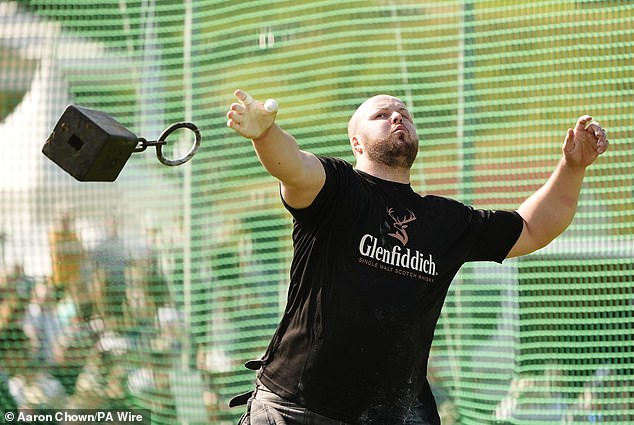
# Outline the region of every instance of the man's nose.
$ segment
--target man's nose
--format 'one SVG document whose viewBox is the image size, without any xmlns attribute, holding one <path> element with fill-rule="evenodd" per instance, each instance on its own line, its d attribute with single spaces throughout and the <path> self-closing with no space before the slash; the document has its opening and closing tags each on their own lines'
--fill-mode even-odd
<svg viewBox="0 0 634 425">
<path fill-rule="evenodd" d="M 391 123 L 394 124 L 398 124 L 402 123 L 403 119 L 402 115 L 398 112 L 394 112 L 391 117 Z"/>
</svg>

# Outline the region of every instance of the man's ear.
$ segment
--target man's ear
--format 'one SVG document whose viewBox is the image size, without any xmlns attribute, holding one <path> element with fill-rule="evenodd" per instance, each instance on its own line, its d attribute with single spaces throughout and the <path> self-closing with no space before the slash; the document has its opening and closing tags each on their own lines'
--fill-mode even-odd
<svg viewBox="0 0 634 425">
<path fill-rule="evenodd" d="M 358 136 L 353 136 L 351 140 L 351 141 L 353 152 L 355 156 L 358 154 L 363 154 L 363 148 L 361 144 Z"/>
</svg>

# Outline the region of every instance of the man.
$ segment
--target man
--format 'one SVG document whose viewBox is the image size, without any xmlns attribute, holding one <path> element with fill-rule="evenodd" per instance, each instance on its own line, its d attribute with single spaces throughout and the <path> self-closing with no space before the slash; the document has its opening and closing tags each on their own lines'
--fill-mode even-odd
<svg viewBox="0 0 634 425">
<path fill-rule="evenodd" d="M 574 215 L 585 170 L 609 146 L 604 130 L 588 116 L 582 116 L 565 137 L 562 159 L 545 185 L 521 204 L 517 211 L 479 211 L 447 198 L 417 195 L 410 186 L 410 170 L 420 144 L 411 115 L 402 101 L 386 94 L 370 98 L 357 109 L 349 122 L 348 135 L 356 161 L 355 167 L 339 159 L 322 157 L 300 150 L 294 138 L 274 123 L 275 115 L 241 89 L 234 93 L 239 101 L 230 106 L 227 125 L 251 140 L 261 164 L 280 181 L 281 199 L 294 218 L 294 252 L 287 305 L 282 320 L 260 364 L 255 391 L 250 396 L 242 424 L 374 424 L 440 424 L 436 406 L 426 378 L 427 362 L 435 326 L 450 283 L 464 261 L 486 260 L 501 262 L 506 258 L 527 254 L 547 245 L 569 225 Z"/>
</svg>

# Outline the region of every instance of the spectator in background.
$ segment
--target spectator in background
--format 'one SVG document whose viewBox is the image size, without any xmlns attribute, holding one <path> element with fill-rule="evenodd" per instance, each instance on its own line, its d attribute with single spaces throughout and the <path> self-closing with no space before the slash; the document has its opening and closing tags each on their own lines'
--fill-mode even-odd
<svg viewBox="0 0 634 425">
<path fill-rule="evenodd" d="M 29 339 L 34 350 L 33 356 L 35 361 L 42 367 L 46 367 L 52 370 L 54 365 L 55 347 L 64 331 L 64 324 L 58 313 L 57 304 L 53 287 L 43 282 L 37 282 L 33 288 L 30 301 L 26 308 L 23 324 L 23 330 Z"/>
<path fill-rule="evenodd" d="M 61 217 L 59 222 L 49 234 L 49 241 L 51 253 L 52 269 L 52 282 L 58 295 L 68 294 L 75 305 L 78 312 L 82 318 L 88 319 L 92 313 L 92 304 L 89 291 L 86 290 L 84 271 L 85 250 L 73 226 L 73 219 L 69 213 L 64 213 Z"/>
<path fill-rule="evenodd" d="M 125 400 L 126 395 L 125 384 L 128 374 L 125 357 L 130 355 L 126 338 L 120 336 L 115 332 L 97 328 L 90 330 L 84 328 L 84 333 L 90 332 L 90 340 L 94 343 L 84 351 L 85 361 L 81 370 L 77 377 L 74 394 L 67 400 L 66 409 L 120 409 L 126 407 Z"/>
<path fill-rule="evenodd" d="M 17 263 L 13 265 L 11 272 L 6 276 L 6 286 L 9 288 L 15 288 L 16 294 L 21 300 L 29 300 L 33 289 L 35 285 L 35 279 L 24 272 L 24 268 L 22 264 Z"/>
<path fill-rule="evenodd" d="M 77 377 L 83 368 L 89 355 L 94 349 L 94 338 L 91 328 L 92 321 L 86 321 L 78 314 L 73 303 L 65 296 L 59 301 L 55 299 L 55 290 L 50 284 L 43 282 L 36 282 L 31 299 L 26 309 L 24 320 L 24 330 L 31 342 L 34 358 L 39 368 L 43 368 L 62 384 L 67 394 L 73 394 Z"/>
<path fill-rule="evenodd" d="M 119 329 L 123 327 L 126 301 L 126 268 L 128 264 L 128 258 L 125 251 L 125 247 L 123 242 L 118 235 L 117 222 L 114 220 L 107 222 L 106 234 L 106 238 L 95 247 L 92 255 L 96 268 L 96 275 L 100 285 L 103 290 L 105 316 L 110 324 Z"/>
<path fill-rule="evenodd" d="M 36 350 L 23 328 L 26 310 L 27 300 L 19 296 L 14 286 L 7 285 L 11 281 L 5 280 L 0 284 L 0 378 L 3 382 L 1 388 L 8 389 L 12 399 L 7 402 L 2 401 L 4 410 L 13 405 L 19 408 L 49 408 L 61 406 L 66 396 L 66 392 L 60 382 L 51 375 L 35 361 Z"/>
<path fill-rule="evenodd" d="M 19 406 L 10 391 L 10 386 L 9 381 L 13 372 L 7 359 L 11 352 L 15 350 L 16 341 L 21 340 L 23 341 L 26 337 L 19 323 L 21 319 L 18 312 L 15 310 L 19 309 L 19 298 L 16 291 L 11 289 L 6 278 L 0 281 L 0 410 L 5 410 L 17 409 Z"/>
</svg>

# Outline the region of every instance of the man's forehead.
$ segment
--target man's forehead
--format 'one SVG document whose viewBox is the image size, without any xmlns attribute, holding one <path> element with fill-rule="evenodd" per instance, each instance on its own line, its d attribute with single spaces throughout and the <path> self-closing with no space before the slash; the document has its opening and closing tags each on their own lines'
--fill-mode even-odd
<svg viewBox="0 0 634 425">
<path fill-rule="evenodd" d="M 406 105 L 399 99 L 395 97 L 387 95 L 379 95 L 371 98 L 366 101 L 364 105 L 364 109 L 388 109 L 392 108 L 401 109 L 407 109 Z"/>
</svg>

